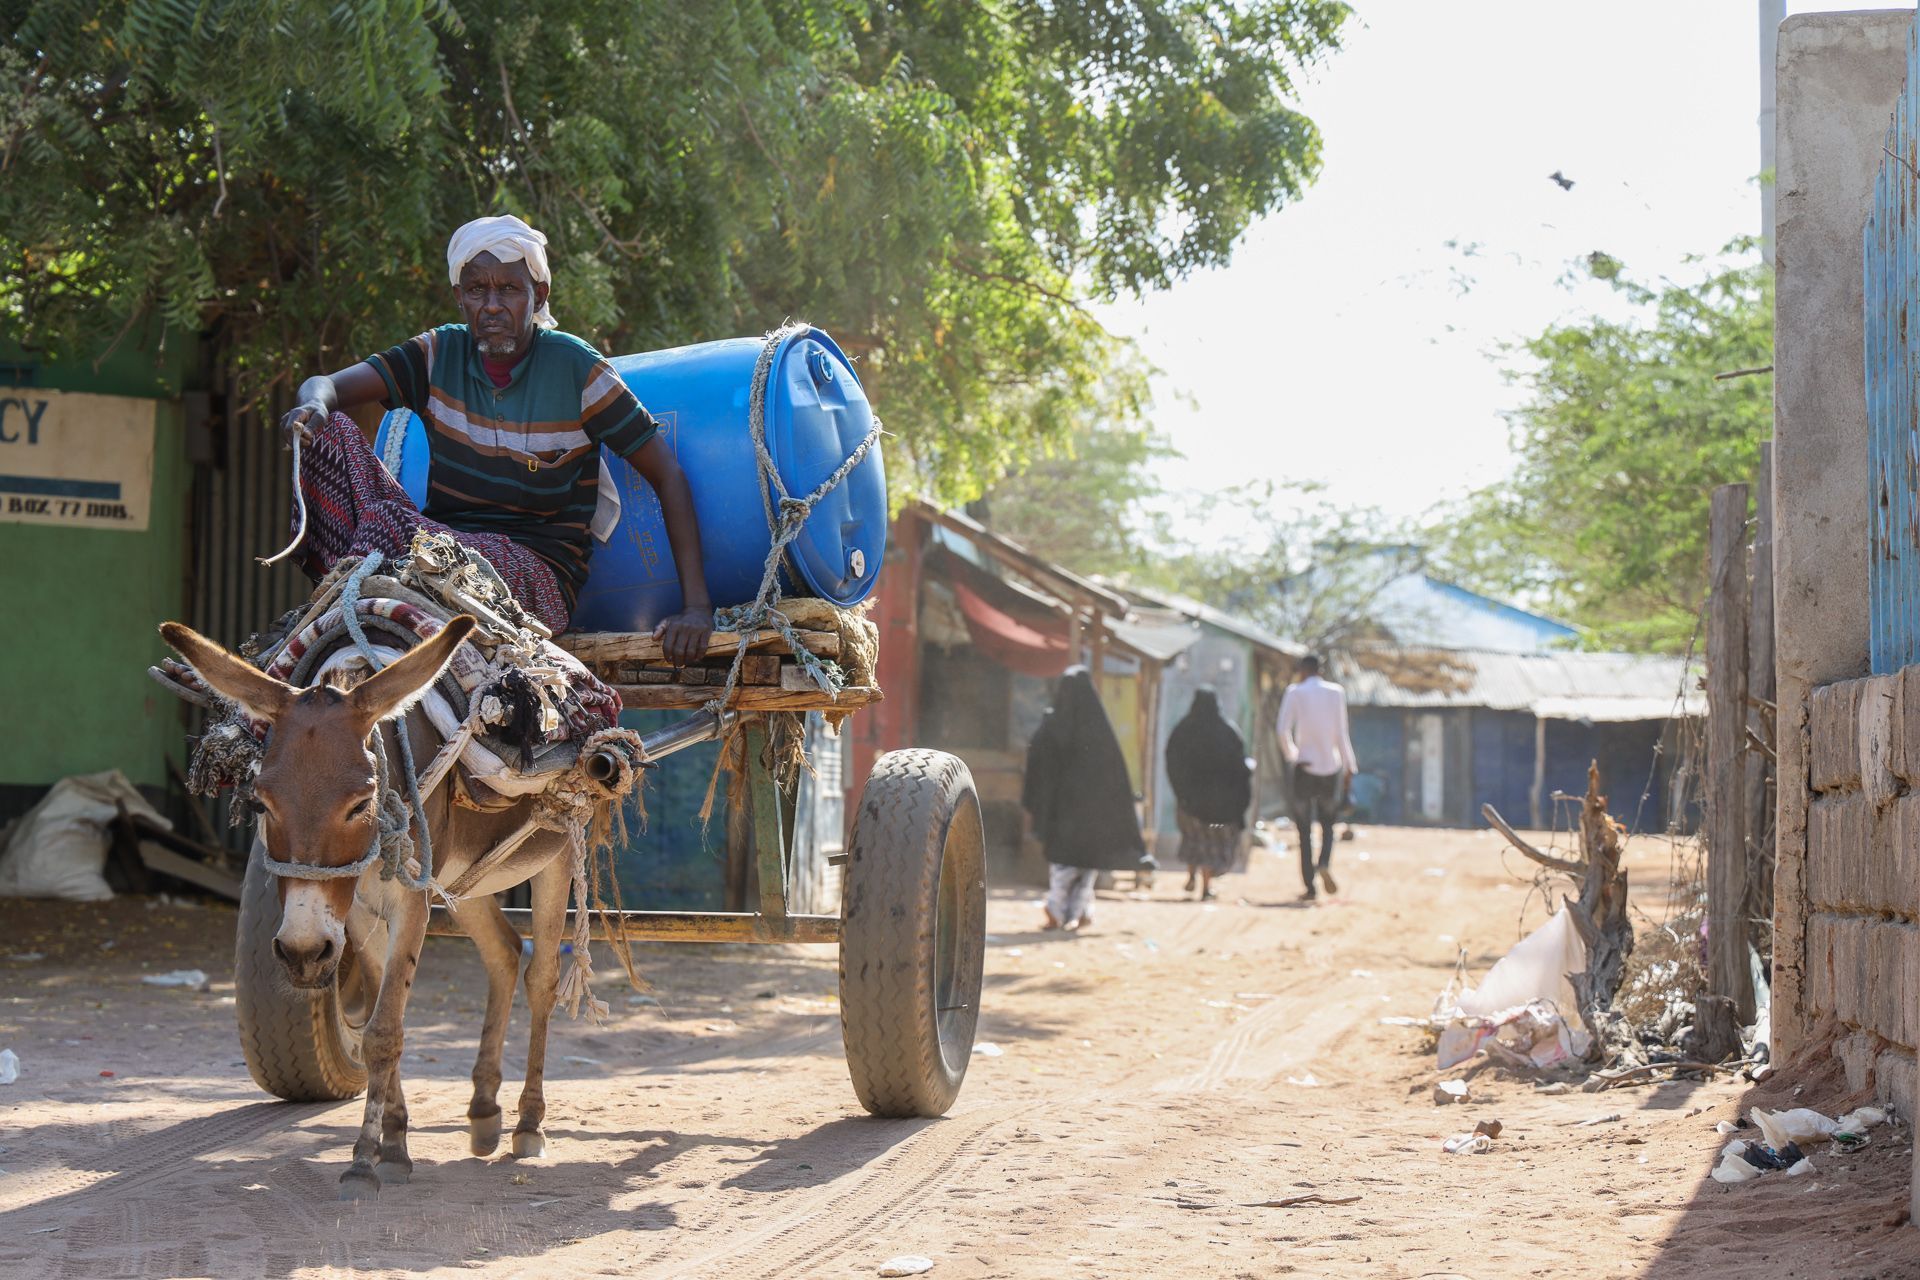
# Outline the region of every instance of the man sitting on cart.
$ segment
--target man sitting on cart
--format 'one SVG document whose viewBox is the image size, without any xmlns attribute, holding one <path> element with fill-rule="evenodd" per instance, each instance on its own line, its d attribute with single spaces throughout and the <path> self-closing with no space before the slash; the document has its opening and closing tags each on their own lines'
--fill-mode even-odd
<svg viewBox="0 0 1920 1280">
<path fill-rule="evenodd" d="M 344 556 L 404 554 L 418 530 L 448 533 L 489 560 L 522 605 L 556 634 L 564 631 L 588 571 L 603 445 L 635 467 L 658 495 L 686 606 L 656 629 L 668 659 L 688 663 L 703 655 L 713 624 L 690 488 L 673 452 L 658 435 L 658 425 L 602 355 L 589 342 L 559 331 L 548 307 L 551 278 L 543 235 L 515 216 L 470 221 L 455 232 L 447 249 L 449 276 L 465 323 L 438 326 L 339 372 L 307 378 L 282 428 L 304 441 L 300 482 L 310 515 L 299 563 L 316 580 Z M 430 455 L 428 495 L 423 513 L 376 457 L 357 424 L 340 410 L 375 403 L 414 411 L 425 423 Z"/>
</svg>

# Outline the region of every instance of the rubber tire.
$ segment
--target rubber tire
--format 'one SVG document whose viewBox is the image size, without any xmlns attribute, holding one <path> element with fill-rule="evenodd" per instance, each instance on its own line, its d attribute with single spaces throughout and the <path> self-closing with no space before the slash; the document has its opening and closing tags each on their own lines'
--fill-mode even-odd
<svg viewBox="0 0 1920 1280">
<path fill-rule="evenodd" d="M 878 760 L 859 800 L 845 866 L 839 975 L 843 1044 L 856 1095 L 867 1112 L 892 1119 L 943 1115 L 956 1098 L 967 1071 L 978 1019 L 984 957 L 986 890 L 981 815 L 968 766 L 948 753 L 914 749 L 887 753 Z M 943 873 L 948 876 L 953 929 L 944 939 L 954 950 L 948 999 L 960 1006 L 948 1023 L 943 1053 L 936 973 L 936 937 Z"/>
<path fill-rule="evenodd" d="M 354 1038 L 342 1020 L 338 985 L 323 992 L 308 993 L 291 988 L 271 945 L 279 926 L 281 909 L 276 880 L 261 863 L 262 847 L 256 838 L 245 878 L 238 917 L 235 957 L 235 993 L 239 1037 L 250 1075 L 263 1090 L 290 1102 L 338 1101 L 355 1097 L 365 1089 L 368 1077 Z M 342 970 L 353 962 L 343 959 Z"/>
</svg>

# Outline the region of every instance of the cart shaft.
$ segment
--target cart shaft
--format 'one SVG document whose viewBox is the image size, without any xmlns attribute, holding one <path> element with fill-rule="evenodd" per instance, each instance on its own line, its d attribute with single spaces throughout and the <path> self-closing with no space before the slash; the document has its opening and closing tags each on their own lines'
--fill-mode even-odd
<svg viewBox="0 0 1920 1280">
<path fill-rule="evenodd" d="M 777 917 L 738 912 L 654 911 L 629 910 L 621 912 L 591 913 L 594 938 L 608 940 L 615 936 L 604 917 L 621 919 L 627 939 L 636 942 L 837 943 L 841 932 L 841 917 L 822 915 L 788 915 Z M 461 933 L 444 907 L 435 907 L 429 925 L 428 934 L 450 937 Z M 524 936 L 532 931 L 532 911 L 527 908 L 504 908 L 507 920 Z M 572 938 L 576 913 L 569 909 L 563 936 Z"/>
</svg>

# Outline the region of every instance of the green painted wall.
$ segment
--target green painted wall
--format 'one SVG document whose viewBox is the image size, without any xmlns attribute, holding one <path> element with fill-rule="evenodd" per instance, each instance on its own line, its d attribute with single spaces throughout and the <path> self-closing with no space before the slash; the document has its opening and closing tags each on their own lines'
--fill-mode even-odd
<svg viewBox="0 0 1920 1280">
<path fill-rule="evenodd" d="M 56 390 L 154 398 L 157 418 L 151 516 L 144 533 L 0 523 L 0 723 L 0 786 L 45 786 L 67 775 L 119 768 L 136 784 L 165 787 L 169 753 L 179 760 L 184 750 L 182 705 L 147 678 L 146 668 L 165 652 L 156 624 L 184 613 L 184 552 L 192 471 L 185 457 L 179 394 L 199 358 L 192 344 L 175 342 L 172 351 L 134 350 L 105 359 L 97 372 L 88 360 L 43 365 L 0 344 L 0 396 L 10 384 Z"/>
</svg>

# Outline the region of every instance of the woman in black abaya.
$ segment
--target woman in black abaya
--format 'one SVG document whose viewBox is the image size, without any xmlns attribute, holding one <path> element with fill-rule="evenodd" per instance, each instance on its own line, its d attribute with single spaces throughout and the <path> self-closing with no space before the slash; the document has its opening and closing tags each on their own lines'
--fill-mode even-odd
<svg viewBox="0 0 1920 1280">
<path fill-rule="evenodd" d="M 1045 927 L 1075 929 L 1091 923 L 1094 885 L 1100 871 L 1139 871 L 1152 865 L 1145 849 L 1123 754 L 1085 666 L 1075 666 L 1062 676 L 1054 701 L 1029 746 L 1021 800 L 1051 867 Z"/>
<path fill-rule="evenodd" d="M 1243 738 L 1220 714 L 1216 692 L 1205 688 L 1197 690 L 1190 710 L 1170 734 L 1166 748 L 1166 769 L 1177 807 L 1181 859 L 1189 866 L 1187 892 L 1193 892 L 1197 877 L 1203 900 L 1213 899 L 1212 879 L 1233 867 L 1251 798 L 1250 775 Z"/>
</svg>

